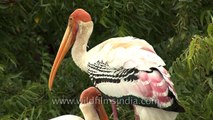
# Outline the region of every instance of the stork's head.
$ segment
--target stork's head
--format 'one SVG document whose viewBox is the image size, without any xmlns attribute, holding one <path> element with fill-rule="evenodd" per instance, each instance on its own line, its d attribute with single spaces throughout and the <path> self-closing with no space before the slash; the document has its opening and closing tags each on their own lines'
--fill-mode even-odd
<svg viewBox="0 0 213 120">
<path fill-rule="evenodd" d="M 99 99 L 101 96 L 101 95 L 100 91 L 93 87 L 90 87 L 88 88 L 82 92 L 80 98 L 80 102 L 84 104 L 85 103 L 90 103 L 88 102 L 95 103 L 99 103 L 100 102 Z"/>
<path fill-rule="evenodd" d="M 77 21 L 87 22 L 91 21 L 91 17 L 90 14 L 85 11 L 86 10 L 81 9 L 77 9 L 70 15 L 69 20 L 72 21 L 79 22 Z"/>
<path fill-rule="evenodd" d="M 84 114 L 84 115 L 88 113 L 86 112 L 92 112 L 92 110 L 95 110 L 100 119 L 101 120 L 108 120 L 108 117 L 104 108 L 101 101 L 101 94 L 99 90 L 97 88 L 93 87 L 90 87 L 88 88 L 81 93 L 80 100 L 81 105 L 82 105 L 84 106 L 80 106 L 81 110 Z M 85 108 L 84 104 L 85 105 L 88 107 L 92 105 L 92 108 L 91 109 Z M 86 118 L 88 116 L 85 116 L 85 120 Z M 91 117 L 90 115 L 89 117 Z"/>
<path fill-rule="evenodd" d="M 91 21 L 91 16 L 85 10 L 81 9 L 77 9 L 69 16 L 68 25 L 67 27 L 61 43 L 53 65 L 51 71 L 49 78 L 49 88 L 51 91 L 55 75 L 59 66 L 62 61 L 64 57 L 71 47 L 75 41 L 78 30 L 79 23 L 82 22 L 86 23 Z"/>
</svg>

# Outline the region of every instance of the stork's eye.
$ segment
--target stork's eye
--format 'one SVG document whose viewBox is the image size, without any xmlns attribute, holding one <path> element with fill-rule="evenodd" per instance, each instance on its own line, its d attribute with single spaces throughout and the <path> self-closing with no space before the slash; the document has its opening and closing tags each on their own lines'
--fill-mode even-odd
<svg viewBox="0 0 213 120">
<path fill-rule="evenodd" d="M 69 17 L 68 22 L 70 27 L 71 26 L 73 25 L 73 17 Z"/>
<path fill-rule="evenodd" d="M 69 21 L 72 21 L 73 19 L 73 17 L 69 17 Z"/>
</svg>

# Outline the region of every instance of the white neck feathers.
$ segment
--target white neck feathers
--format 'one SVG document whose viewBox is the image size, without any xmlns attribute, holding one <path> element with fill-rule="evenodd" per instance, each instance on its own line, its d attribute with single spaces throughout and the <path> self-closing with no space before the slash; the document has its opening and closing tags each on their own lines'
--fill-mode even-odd
<svg viewBox="0 0 213 120">
<path fill-rule="evenodd" d="M 93 30 L 93 22 L 91 21 L 89 22 L 79 22 L 78 27 L 76 38 L 75 42 L 72 49 L 72 57 L 77 66 L 81 68 L 83 71 L 87 71 L 87 62 L 85 56 L 86 58 L 87 48 L 87 44 L 91 34 Z"/>
</svg>

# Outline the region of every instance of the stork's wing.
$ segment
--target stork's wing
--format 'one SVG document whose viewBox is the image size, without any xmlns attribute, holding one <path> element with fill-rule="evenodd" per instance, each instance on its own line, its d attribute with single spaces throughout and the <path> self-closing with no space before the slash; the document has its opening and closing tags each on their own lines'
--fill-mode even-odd
<svg viewBox="0 0 213 120">
<path fill-rule="evenodd" d="M 108 64 L 111 68 L 121 68 L 119 67 L 128 68 L 136 68 L 139 70 L 143 70 L 150 71 L 150 68 L 153 67 L 164 66 L 165 64 L 163 60 L 158 56 L 151 45 L 144 40 L 135 38 L 133 37 L 119 37 L 117 38 L 112 38 L 98 45 L 94 48 L 89 51 L 87 55 L 88 63 L 92 64 L 97 62 L 98 61 L 103 61 L 103 62 Z"/>
<path fill-rule="evenodd" d="M 173 111 L 178 108 L 170 108 L 171 106 L 176 105 L 177 96 L 175 91 L 173 85 L 172 81 L 170 80 L 170 76 L 166 69 L 163 67 L 165 64 L 161 58 L 157 55 L 151 45 L 149 45 L 146 41 L 133 38 L 134 37 L 125 37 L 123 38 L 114 38 L 102 43 L 90 51 L 89 52 L 91 57 L 88 62 L 88 72 L 94 84 L 101 92 L 107 96 L 112 99 L 119 100 L 124 99 L 135 100 L 136 104 L 147 106 L 163 108 Z"/>
</svg>

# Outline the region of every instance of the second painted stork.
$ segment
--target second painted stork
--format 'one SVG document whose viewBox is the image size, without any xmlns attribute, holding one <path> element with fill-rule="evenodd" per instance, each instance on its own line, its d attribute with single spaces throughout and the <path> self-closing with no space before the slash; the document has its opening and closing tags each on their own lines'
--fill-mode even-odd
<svg viewBox="0 0 213 120">
<path fill-rule="evenodd" d="M 164 61 L 158 56 L 153 48 L 149 43 L 144 40 L 136 38 L 130 36 L 113 38 L 107 40 L 101 43 L 88 51 L 87 50 L 87 44 L 91 34 L 93 30 L 93 23 L 91 17 L 89 13 L 82 9 L 77 9 L 69 16 L 68 25 L 59 49 L 54 62 L 50 75 L 49 80 L 49 89 L 51 89 L 56 72 L 61 62 L 68 51 L 72 46 L 71 54 L 74 61 L 77 66 L 82 70 L 88 73 L 90 78 L 96 87 L 108 98 L 115 101 L 126 100 L 134 101 L 129 104 L 133 104 L 136 113 L 139 119 L 144 120 L 171 120 L 175 119 L 179 112 L 184 112 L 184 108 L 178 104 L 178 98 L 174 88 L 173 82 L 170 79 L 170 75 L 164 67 L 165 65 Z"/>
<path fill-rule="evenodd" d="M 103 105 L 102 104 L 101 94 L 99 90 L 98 90 L 94 87 L 89 87 L 81 93 L 80 99 L 80 103 L 79 107 L 81 110 L 84 116 L 85 120 L 103 120 L 108 120 L 108 117 L 105 110 Z M 58 117 L 50 119 L 51 120 L 84 120 L 81 117 L 73 115 L 63 115 Z"/>
</svg>

